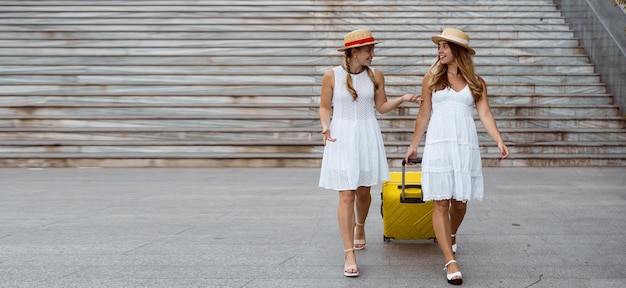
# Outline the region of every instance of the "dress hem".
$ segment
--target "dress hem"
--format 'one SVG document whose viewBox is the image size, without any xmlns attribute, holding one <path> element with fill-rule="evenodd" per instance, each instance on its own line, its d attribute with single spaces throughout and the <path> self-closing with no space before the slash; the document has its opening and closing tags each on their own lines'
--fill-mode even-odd
<svg viewBox="0 0 626 288">
<path fill-rule="evenodd" d="M 438 201 L 449 200 L 453 200 L 463 202 L 468 202 L 474 200 L 479 201 L 483 201 L 483 199 L 481 198 L 463 199 L 457 199 L 453 197 L 441 197 L 437 198 L 427 199 L 422 200 L 426 202 L 431 201 Z"/>
</svg>

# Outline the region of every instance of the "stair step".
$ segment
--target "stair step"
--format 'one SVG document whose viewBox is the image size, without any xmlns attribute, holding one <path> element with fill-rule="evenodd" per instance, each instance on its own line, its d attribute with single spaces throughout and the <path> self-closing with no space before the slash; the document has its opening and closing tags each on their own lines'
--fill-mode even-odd
<svg viewBox="0 0 626 288">
<path fill-rule="evenodd" d="M 47 0 L 46 7 L 39 7 L 35 4 L 29 4 L 37 1 L 1 1 L 3 11 L 11 12 L 21 16 L 29 16 L 36 12 L 48 14 L 62 14 L 67 12 L 71 16 L 89 12 L 99 15 L 103 13 L 126 12 L 134 12 L 138 13 L 147 12 L 175 13 L 186 12 L 210 12 L 217 11 L 223 13 L 262 12 L 264 16 L 269 12 L 283 12 L 296 11 L 334 13 L 343 8 L 355 12 L 370 12 L 374 10 L 384 12 L 404 11 L 411 12 L 431 12 L 425 15 L 433 15 L 433 12 L 443 13 L 445 11 L 452 13 L 467 11 L 468 12 L 484 12 L 482 11 L 509 13 L 513 16 L 518 17 L 523 16 L 525 12 L 540 11 L 546 14 L 556 10 L 553 3 L 504 3 L 496 1 L 475 1 L 466 5 L 460 4 L 456 1 L 437 1 L 436 5 L 432 3 L 408 2 L 400 3 L 396 1 L 391 5 L 384 5 L 387 3 L 373 3 L 365 1 L 365 3 L 354 2 L 347 8 L 339 3 L 331 5 L 317 1 L 234 1 L 223 4 L 213 3 L 217 1 L 190 2 L 186 1 L 167 2 L 166 6 L 163 1 L 146 1 L 136 2 L 131 6 L 119 3 L 111 4 L 104 2 L 84 4 L 89 1 L 68 1 L 64 2 Z M 201 17 L 190 13 L 184 13 L 193 17 Z M 119 17 L 121 13 L 109 14 Z M 83 17 L 89 17 L 88 13 Z"/>
<path fill-rule="evenodd" d="M 442 10 L 440 6 L 388 6 L 384 8 L 380 6 L 359 7 L 354 5 L 348 14 L 342 10 L 330 11 L 325 7 L 310 6 L 303 9 L 293 6 L 284 6 L 273 9 L 269 6 L 247 6 L 234 9 L 227 7 L 225 11 L 216 7 L 198 7 L 202 13 L 182 13 L 172 6 L 167 10 L 163 10 L 156 6 L 147 7 L 143 9 L 138 6 L 133 7 L 122 14 L 121 11 L 89 10 L 85 7 L 77 8 L 65 6 L 66 10 L 62 12 L 52 9 L 45 11 L 31 11 L 26 7 L 21 7 L 23 11 L 12 11 L 11 18 L 20 18 L 14 22 L 5 20 L 0 16 L 0 24 L 40 24 L 44 23 L 57 24 L 116 24 L 133 22 L 139 24 L 164 24 L 215 23 L 214 19 L 221 19 L 229 23 L 229 19 L 240 19 L 244 18 L 252 24 L 262 21 L 269 23 L 276 21 L 291 20 L 291 23 L 299 23 L 303 20 L 307 23 L 315 23 L 319 20 L 332 20 L 340 18 L 349 23 L 361 22 L 364 18 L 369 19 L 375 19 L 377 23 L 392 23 L 392 19 L 399 20 L 403 23 L 411 24 L 423 22 L 430 23 L 436 18 L 440 21 L 452 20 L 456 17 L 466 18 L 468 22 L 486 19 L 500 20 L 505 17 L 513 22 L 503 22 L 509 24 L 518 21 L 534 21 L 546 24 L 563 18 L 560 12 L 554 9 L 550 11 L 518 7 L 517 11 L 496 9 L 473 9 L 469 6 L 459 5 L 456 9 Z M 439 9 L 435 16 L 432 9 Z M 371 11 L 375 9 L 379 9 L 376 14 Z M 183 6 L 179 8 L 189 8 Z"/>
<path fill-rule="evenodd" d="M 255 141 L 194 141 L 184 140 L 160 141 L 156 140 L 114 141 L 101 140 L 97 141 L 81 140 L 8 140 L 0 142 L 0 153 L 42 153 L 46 152 L 61 153 L 113 153 L 117 152 L 126 153 L 322 153 L 324 148 L 320 141 L 308 140 L 277 140 Z M 626 154 L 626 143 L 614 142 L 571 142 L 560 141 L 556 142 L 506 143 L 511 154 Z M 408 141 L 385 141 L 385 149 L 388 154 L 400 154 L 405 153 L 408 146 Z M 482 154 L 498 154 L 499 150 L 491 140 L 480 143 Z M 419 146 L 419 154 L 423 153 L 423 146 Z"/>
<path fill-rule="evenodd" d="M 145 140 L 149 139 L 172 140 L 184 139 L 189 140 L 208 140 L 212 141 L 227 140 L 236 140 L 245 141 L 279 139 L 289 140 L 308 139 L 312 140 L 320 138 L 318 127 L 264 128 L 262 132 L 254 128 L 233 128 L 177 127 L 173 128 L 169 127 L 74 127 L 70 128 L 60 127 L 35 127 L 13 128 L 0 127 L 0 140 L 71 140 Z M 501 132 L 505 141 L 514 142 L 543 142 L 566 141 L 626 141 L 626 130 L 618 128 L 588 129 L 549 128 L 533 129 L 503 128 Z M 414 128 L 385 128 L 383 132 L 383 139 L 391 141 L 410 141 Z M 492 138 L 482 129 L 478 129 L 478 140 L 487 141 Z"/>
<path fill-rule="evenodd" d="M 266 75 L 302 75 L 318 77 L 333 66 L 322 66 L 295 64 L 278 65 L 275 63 L 271 65 L 241 65 L 237 66 L 215 65 L 176 66 L 170 65 L 152 65 L 148 66 L 132 65 L 117 66 L 101 65 L 97 66 L 77 65 L 50 65 L 43 67 L 36 65 L 3 66 L 0 75 L 31 75 L 35 76 L 46 75 L 63 75 L 68 76 L 72 75 L 89 76 L 118 75 L 137 75 L 141 76 L 156 75 L 239 75 L 251 76 L 261 71 Z M 517 76 L 531 72 L 545 76 L 565 77 L 569 75 L 575 76 L 585 76 L 592 75 L 596 80 L 597 74 L 593 65 L 586 64 L 572 65 L 526 65 L 485 64 L 476 66 L 477 73 L 493 77 L 497 75 Z M 423 77 L 423 75 L 415 75 L 415 71 L 427 71 L 430 65 L 375 65 L 373 68 L 383 71 L 386 77 L 394 77 L 412 75 L 409 77 Z"/>
<path fill-rule="evenodd" d="M 221 168 L 228 167 L 304 167 L 311 168 L 321 166 L 321 154 L 309 153 L 235 153 L 231 154 L 221 153 L 75 153 L 0 153 L 0 167 L 4 168 L 51 167 L 217 167 Z M 483 167 L 565 167 L 596 166 L 601 167 L 626 166 L 626 155 L 606 155 L 588 154 L 584 155 L 558 154 L 552 154 L 532 155 L 512 155 L 510 159 L 500 160 L 495 156 L 483 155 Z M 400 167 L 401 160 L 405 155 L 389 155 L 389 167 Z"/>
<path fill-rule="evenodd" d="M 113 95 L 118 94 L 127 95 L 131 93 L 137 95 L 168 94 L 173 96 L 182 95 L 237 95 L 250 97 L 269 96 L 279 94 L 308 94 L 319 98 L 319 86 L 313 83 L 293 83 L 275 82 L 271 85 L 260 83 L 256 84 L 226 83 L 208 82 L 210 83 L 186 83 L 182 85 L 151 83 L 128 85 L 106 85 L 95 83 L 84 84 L 80 83 L 46 84 L 24 83 L 20 85 L 16 84 L 7 84 L 1 85 L 0 95 L 24 95 L 33 94 L 40 95 L 43 91 L 48 95 L 95 95 L 102 94 Z M 516 93 L 521 94 L 555 94 L 559 93 L 570 94 L 603 94 L 607 93 L 606 85 L 602 83 L 530 83 L 492 83 L 489 87 L 489 93 L 502 94 Z M 411 85 L 391 84 L 386 84 L 387 95 L 403 95 L 417 90 L 417 84 Z"/>
<path fill-rule="evenodd" d="M 89 97 L 89 95 L 65 96 L 61 95 L 57 96 L 37 95 L 24 96 L 16 95 L 0 95 L 0 107 L 9 107 L 19 110 L 23 108 L 30 110 L 44 108 L 48 105 L 57 107 L 81 105 L 86 107 L 90 105 L 124 104 L 128 105 L 135 104 L 148 104 L 165 106 L 182 103 L 199 105 L 218 104 L 232 104 L 236 103 L 248 105 L 255 104 L 268 104 L 283 103 L 304 104 L 308 105 L 319 101 L 319 97 L 308 92 L 304 94 L 295 93 L 270 95 L 261 97 L 241 95 L 213 95 L 209 98 L 204 95 L 185 95 L 178 96 L 156 95 L 145 96 L 135 95 L 107 95 L 101 94 L 96 97 Z M 525 95 L 519 94 L 511 95 L 490 93 L 489 98 L 490 105 L 525 105 L 529 104 L 540 105 L 613 105 L 613 97 L 609 94 L 561 94 Z M 8 115 L 15 115 L 15 112 Z"/>
<path fill-rule="evenodd" d="M 103 9 L 107 7 L 112 10 L 121 9 L 129 9 L 125 6 L 137 7 L 152 6 L 159 6 L 174 7 L 182 6 L 205 7 L 227 7 L 229 12 L 237 7 L 242 10 L 251 9 L 250 7 L 269 8 L 275 6 L 282 7 L 291 6 L 298 7 L 305 6 L 301 9 L 307 9 L 311 7 L 338 8 L 345 7 L 340 3 L 330 4 L 326 2 L 320 2 L 316 0 L 300 0 L 296 1 L 290 0 L 217 0 L 206 1 L 188 0 L 167 1 L 159 0 L 144 0 L 132 3 L 114 1 L 110 2 L 82 0 L 46 0 L 46 8 L 58 6 L 83 7 L 88 10 L 92 7 L 96 6 Z M 523 1 L 511 3 L 506 0 L 475 0 L 470 7 L 492 7 L 493 5 L 511 7 L 546 7 L 543 9 L 554 9 L 554 5 L 550 0 L 534 1 Z M 358 7 L 371 7 L 374 3 L 378 7 L 394 7 L 400 5 L 403 7 L 422 6 L 431 7 L 438 7 L 428 3 L 420 4 L 410 0 L 396 0 L 391 3 L 382 1 L 367 2 L 356 2 L 349 8 Z M 48 11 L 51 9 L 42 9 L 38 0 L 5 0 L 0 2 L 0 6 L 16 6 L 26 9 Z M 452 9 L 459 6 L 458 1 L 450 0 L 439 0 L 436 4 L 444 7 L 434 10 L 445 9 Z M 58 11 L 66 11 L 59 8 Z"/>
<path fill-rule="evenodd" d="M 0 32 L 40 32 L 44 31 L 57 33 L 72 32 L 116 32 L 125 31 L 158 33 L 165 32 L 205 32 L 228 31 L 264 32 L 294 32 L 299 31 L 304 32 L 316 29 L 334 31 L 349 31 L 367 26 L 373 31 L 411 31 L 409 25 L 392 23 L 388 24 L 373 24 L 367 19 L 363 23 L 339 24 L 317 23 L 295 25 L 294 23 L 286 23 L 252 24 L 239 22 L 228 24 L 224 23 L 199 25 L 135 25 L 131 24 L 125 25 L 64 25 L 60 24 L 52 25 L 47 24 L 22 26 L 18 25 L 0 25 Z M 556 23 L 544 23 L 535 20 L 521 21 L 514 23 L 507 22 L 511 18 L 505 18 L 499 23 L 484 23 L 484 20 L 470 25 L 464 20 L 449 20 L 444 23 L 437 19 L 436 24 L 424 23 L 411 25 L 420 25 L 420 29 L 431 31 L 441 31 L 441 26 L 452 27 L 458 27 L 469 33 L 476 31 L 492 31 L 496 32 L 516 30 L 521 31 L 566 31 L 571 32 L 562 19 L 556 19 Z M 467 26 L 471 29 L 463 29 Z"/>
<path fill-rule="evenodd" d="M 0 55 L 0 65 L 60 65 L 91 65 L 95 66 L 112 65 L 144 65 L 148 66 L 157 65 L 173 65 L 196 66 L 213 65 L 232 66 L 232 63 L 242 63 L 242 57 L 213 55 L 205 56 L 181 54 L 177 55 L 142 55 L 130 56 L 120 55 L 110 56 L 94 55 L 90 56 L 70 55 L 63 56 L 41 55 L 33 57 L 14 55 Z M 521 65 L 589 65 L 589 58 L 583 55 L 552 55 L 548 57 L 533 55 L 478 55 L 473 58 L 475 65 Z M 316 65 L 330 68 L 339 65 L 342 56 L 338 53 L 336 54 L 307 56 L 303 55 L 257 55 L 248 58 L 240 65 L 254 65 L 273 66 L 280 62 L 280 66 L 297 65 Z M 435 57 L 411 56 L 410 54 L 396 55 L 385 54 L 376 56 L 376 63 L 374 67 L 378 65 L 390 65 L 407 66 L 406 63 L 428 66 L 435 62 Z M 417 65 L 415 69 L 417 75 Z"/>
<path fill-rule="evenodd" d="M 0 103 L 0 115 L 83 115 L 87 114 L 98 115 L 116 114 L 121 115 L 133 114 L 138 115 L 187 115 L 191 114 L 220 115 L 289 115 L 294 116 L 318 114 L 319 104 L 314 103 L 304 104 L 286 104 L 282 103 L 256 104 L 183 104 L 179 103 L 166 105 L 160 104 L 104 104 L 100 105 L 92 104 L 87 105 L 83 104 L 68 105 L 64 104 L 28 104 L 19 106 L 13 105 L 5 105 Z M 507 105 L 491 104 L 492 113 L 497 117 L 504 116 L 580 116 L 588 117 L 595 116 L 617 116 L 619 112 L 619 107 L 612 105 L 539 105 L 535 104 L 525 105 L 516 104 Z M 404 105 L 395 110 L 387 113 L 387 115 L 417 115 L 419 107 Z"/>
<path fill-rule="evenodd" d="M 107 31 L 109 27 L 116 31 L 125 26 L 128 31 L 139 26 L 153 26 L 157 29 L 171 29 L 176 26 L 202 26 L 209 27 L 215 25 L 232 25 L 236 27 L 240 25 L 268 25 L 277 26 L 282 28 L 286 25 L 294 26 L 299 25 L 303 27 L 297 30 L 308 30 L 310 26 L 325 25 L 335 16 L 331 15 L 314 15 L 320 13 L 308 12 L 282 12 L 262 17 L 250 17 L 251 12 L 241 12 L 228 15 L 218 12 L 206 12 L 203 18 L 171 18 L 165 15 L 158 15 L 148 18 L 110 18 L 106 17 L 90 18 L 44 18 L 48 15 L 41 15 L 42 18 L 29 18 L 7 19 L 0 18 L 0 31 L 24 31 L 15 27 L 23 27 L 42 28 L 37 30 L 45 30 L 50 26 L 59 28 L 59 30 L 82 31 L 88 31 L 99 29 Z M 350 17 L 344 17 L 343 22 L 355 25 L 370 26 L 371 21 L 376 21 L 376 25 L 396 25 L 400 17 L 406 25 L 427 25 L 437 22 L 444 26 L 457 26 L 459 22 L 458 18 L 464 18 L 467 12 L 445 13 L 450 15 L 448 19 L 436 17 L 420 17 L 420 13 L 404 12 L 393 15 L 376 16 L 369 12 L 360 12 L 350 11 Z M 483 25 L 487 23 L 494 25 L 509 25 L 509 27 L 516 25 L 565 25 L 565 18 L 550 16 L 540 17 L 532 16 L 533 12 L 529 12 L 527 17 L 520 17 L 512 18 L 505 16 L 497 16 L 500 12 L 481 12 L 479 17 L 465 18 L 463 25 Z M 246 18 L 245 24 L 242 24 L 241 18 Z M 336 13 L 345 15 L 345 11 Z"/>
<path fill-rule="evenodd" d="M 80 115 L 76 114 L 68 115 L 0 115 L 0 127 L 24 128 L 29 127 L 62 127 L 66 128 L 75 127 L 188 127 L 223 128 L 231 127 L 235 128 L 244 126 L 262 128 L 269 127 L 278 128 L 301 127 L 319 127 L 319 119 L 318 115 L 303 115 L 299 116 L 281 115 L 214 115 L 194 114 L 178 115 L 154 115 L 120 114 L 107 113 L 102 115 Z M 569 116 L 501 116 L 495 117 L 499 128 L 537 129 L 549 128 L 625 128 L 626 124 L 620 116 L 592 117 L 579 117 L 573 118 Z M 400 115 L 378 115 L 379 125 L 383 128 L 413 127 L 415 123 L 415 116 L 411 115 L 404 116 Z M 475 117 L 477 127 L 482 127 L 480 120 Z"/>
<path fill-rule="evenodd" d="M 300 86 L 310 85 L 317 86 L 316 80 L 320 78 L 316 72 L 312 75 L 302 75 L 276 74 L 272 75 L 264 73 L 263 75 L 197 75 L 143 75 L 139 74 L 129 75 L 0 75 L 0 85 L 22 84 L 26 83 L 36 85 L 57 85 L 61 82 L 65 85 L 97 84 L 102 85 L 174 85 L 184 83 L 190 85 L 204 85 L 211 82 L 219 83 L 223 85 L 250 84 L 263 84 L 267 85 L 289 83 Z M 600 75 L 588 73 L 580 75 L 572 74 L 557 75 L 553 74 L 510 74 L 496 73 L 496 75 L 486 74 L 482 76 L 487 83 L 526 83 L 540 80 L 546 83 L 556 83 L 564 85 L 571 83 L 592 83 L 600 81 Z M 388 85 L 402 85 L 406 83 L 421 83 L 422 76 L 394 75 L 387 75 L 384 82 Z"/>
<path fill-rule="evenodd" d="M 307 56 L 311 57 L 322 56 L 342 56 L 333 48 L 340 47 L 340 43 L 336 41 L 336 44 L 324 45 L 317 44 L 302 50 L 301 45 L 293 44 L 293 46 L 273 47 L 258 47 L 254 49 L 250 47 L 207 47 L 203 48 L 193 47 L 177 50 L 167 47 L 123 47 L 119 48 L 113 47 L 81 47 L 77 48 L 69 47 L 28 47 L 22 48 L 0 47 L 0 56 L 21 56 L 28 55 L 32 57 L 49 56 L 63 56 L 67 57 L 74 56 L 169 56 L 177 55 L 196 56 L 228 56 L 249 57 L 272 56 L 278 54 L 285 56 Z M 490 55 L 521 56 L 542 55 L 546 57 L 561 55 L 583 55 L 584 51 L 582 47 L 503 47 L 483 46 L 479 45 L 472 46 L 484 56 Z M 380 56 L 404 56 L 431 55 L 436 46 L 430 47 L 426 46 L 400 47 L 386 47 Z M 432 62 L 435 58 L 429 57 Z"/>
<path fill-rule="evenodd" d="M 166 32 L 155 33 L 150 31 L 111 31 L 107 32 L 95 31 L 56 31 L 52 32 L 30 31 L 6 31 L 0 34 L 0 39 L 15 40 L 48 40 L 52 41 L 71 40 L 63 42 L 69 45 L 89 40 L 130 40 L 134 41 L 147 40 L 183 40 L 187 41 L 194 40 L 237 40 L 241 39 L 260 40 L 275 40 L 279 41 L 308 39 L 342 39 L 346 32 L 330 29 L 323 31 L 317 31 L 312 29 L 300 31 L 267 31 L 263 33 L 249 32 L 245 30 L 211 31 L 202 32 L 188 31 Z M 520 31 L 511 26 L 511 30 L 491 31 L 472 31 L 472 39 L 550 39 L 559 40 L 564 39 L 568 40 L 575 39 L 574 33 L 565 27 L 561 30 L 543 31 Z M 429 31 L 425 30 L 415 31 L 402 30 L 396 31 L 385 31 L 377 32 L 377 39 L 385 42 L 397 39 L 401 39 L 412 42 L 417 45 L 439 32 L 440 28 Z M 4 14 L 0 13 L 0 18 Z"/>
</svg>

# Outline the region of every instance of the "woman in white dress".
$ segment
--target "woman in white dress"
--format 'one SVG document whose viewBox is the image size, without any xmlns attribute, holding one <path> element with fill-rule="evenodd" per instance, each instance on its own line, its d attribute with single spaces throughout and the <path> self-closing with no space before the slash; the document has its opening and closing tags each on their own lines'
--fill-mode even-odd
<svg viewBox="0 0 626 288">
<path fill-rule="evenodd" d="M 423 134 L 427 131 L 422 163 L 422 187 L 425 201 L 434 201 L 433 228 L 446 263 L 444 268 L 448 282 L 454 285 L 462 285 L 462 276 L 455 259 L 456 247 L 456 233 L 465 215 L 468 200 L 482 200 L 483 192 L 482 166 L 477 133 L 473 115 L 474 108 L 487 132 L 497 144 L 503 160 L 509 156 L 508 149 L 502 138 L 490 109 L 487 97 L 487 87 L 483 79 L 476 75 L 471 55 L 475 55 L 475 50 L 469 46 L 469 35 L 459 30 L 447 27 L 442 33 L 431 38 L 434 43 L 438 45 L 438 58 L 425 75 L 422 82 L 422 94 L 423 100 L 418 113 L 412 139 L 404 160 L 417 157 L 417 150 Z"/>
<path fill-rule="evenodd" d="M 344 47 L 337 50 L 344 53 L 344 63 L 324 73 L 322 80 L 319 111 L 323 140 L 325 146 L 319 182 L 320 187 L 339 191 L 338 222 L 343 242 L 345 258 L 344 275 L 350 277 L 359 276 L 354 249 L 359 250 L 365 248 L 365 236 L 364 225 L 371 202 L 370 187 L 389 178 L 389 173 L 382 135 L 376 117 L 376 112 L 385 113 L 397 107 L 404 102 L 417 102 L 418 95 L 406 94 L 388 102 L 384 87 L 384 76 L 381 71 L 370 67 L 374 54 L 374 45 L 380 42 L 374 40 L 370 30 L 360 29 L 346 34 L 344 38 Z"/>
</svg>

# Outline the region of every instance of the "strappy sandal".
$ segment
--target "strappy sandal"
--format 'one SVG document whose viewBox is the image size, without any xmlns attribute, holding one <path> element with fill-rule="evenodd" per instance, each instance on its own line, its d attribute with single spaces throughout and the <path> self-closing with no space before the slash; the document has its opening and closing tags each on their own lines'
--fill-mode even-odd
<svg viewBox="0 0 626 288">
<path fill-rule="evenodd" d="M 455 255 L 457 251 L 456 237 L 456 234 L 451 234 L 451 238 L 455 240 L 455 244 L 452 244 L 452 250 Z"/>
<path fill-rule="evenodd" d="M 356 264 L 350 265 L 345 265 L 344 263 L 344 276 L 349 277 L 355 277 L 359 276 L 359 271 Z M 350 252 L 354 253 L 354 248 L 352 248 L 344 250 L 344 253 L 348 253 Z M 344 260 L 347 260 L 347 256 L 346 254 Z M 350 271 L 356 271 L 354 272 L 348 272 Z"/>
<path fill-rule="evenodd" d="M 364 239 L 354 239 L 354 243 L 353 245 L 355 250 L 361 250 L 365 248 L 366 240 Z M 365 227 L 363 226 L 365 225 L 361 223 L 355 222 L 356 226 L 355 227 L 355 236 L 356 234 L 356 230 L 357 226 Z M 360 247 L 357 247 L 357 245 L 360 245 Z"/>
<path fill-rule="evenodd" d="M 447 280 L 449 284 L 456 285 L 462 285 L 462 275 L 460 271 L 458 271 L 450 274 L 446 274 Z M 458 264 L 456 260 L 450 260 L 450 261 L 446 263 L 443 270 L 447 272 L 448 268 L 449 265 L 453 263 L 457 263 L 458 266 Z"/>
</svg>

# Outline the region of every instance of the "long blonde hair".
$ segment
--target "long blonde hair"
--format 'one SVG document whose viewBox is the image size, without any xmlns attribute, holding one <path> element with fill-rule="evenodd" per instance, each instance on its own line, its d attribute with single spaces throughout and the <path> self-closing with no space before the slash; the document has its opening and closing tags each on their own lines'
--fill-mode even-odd
<svg viewBox="0 0 626 288">
<path fill-rule="evenodd" d="M 475 102 L 479 101 L 482 97 L 483 91 L 484 89 L 482 79 L 475 73 L 473 61 L 468 51 L 464 48 L 454 43 L 448 42 L 454 58 L 454 60 L 458 67 L 462 76 L 468 85 L 470 89 Z M 443 90 L 443 89 L 451 86 L 447 76 L 447 71 L 448 65 L 441 65 L 439 58 L 438 58 L 429 69 L 432 76 L 429 81 L 428 86 L 431 91 Z"/>
<path fill-rule="evenodd" d="M 352 96 L 354 101 L 356 101 L 358 97 L 357 93 L 353 86 L 352 79 L 350 75 L 350 66 L 349 59 L 351 58 L 352 54 L 352 49 L 358 49 L 361 47 L 356 47 L 358 48 L 354 48 L 346 50 L 344 54 L 343 60 L 345 69 L 347 70 L 346 85 L 347 89 Z M 373 83 L 375 92 L 378 88 L 378 84 L 376 80 L 375 81 L 375 76 L 371 69 L 368 68 L 370 67 L 364 66 L 365 71 L 366 70 L 369 77 Z"/>
</svg>

